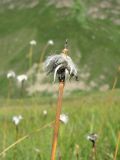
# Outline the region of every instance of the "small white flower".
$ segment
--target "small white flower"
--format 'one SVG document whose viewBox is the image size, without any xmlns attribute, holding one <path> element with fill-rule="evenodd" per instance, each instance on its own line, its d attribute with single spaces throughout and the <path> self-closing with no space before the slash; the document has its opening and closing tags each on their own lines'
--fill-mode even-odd
<svg viewBox="0 0 120 160">
<path fill-rule="evenodd" d="M 87 137 L 87 140 L 89 140 L 94 143 L 95 143 L 98 137 L 99 136 L 95 133 L 91 133 L 93 134 L 89 134 Z"/>
<path fill-rule="evenodd" d="M 10 78 L 15 78 L 16 75 L 14 71 L 9 71 L 7 74 L 7 78 L 9 79 Z"/>
<path fill-rule="evenodd" d="M 48 45 L 52 45 L 50 46 L 54 45 L 54 41 L 53 40 L 49 40 L 48 43 Z"/>
<path fill-rule="evenodd" d="M 64 114 L 61 114 L 60 117 L 60 121 L 64 123 L 65 124 L 67 124 L 69 120 L 68 116 Z"/>
<path fill-rule="evenodd" d="M 18 125 L 23 118 L 20 114 L 19 116 L 13 116 L 12 120 L 15 125 Z"/>
<path fill-rule="evenodd" d="M 21 75 L 18 75 L 17 78 L 18 82 L 22 83 L 23 81 L 27 81 L 28 79 L 27 75 L 23 75 L 25 74 Z"/>
<path fill-rule="evenodd" d="M 34 40 L 31 40 L 33 41 L 30 41 L 30 45 L 36 46 L 35 45 L 38 43 Z"/>
<path fill-rule="evenodd" d="M 43 110 L 43 115 L 46 116 L 48 112 L 46 111 L 48 110 Z"/>
</svg>

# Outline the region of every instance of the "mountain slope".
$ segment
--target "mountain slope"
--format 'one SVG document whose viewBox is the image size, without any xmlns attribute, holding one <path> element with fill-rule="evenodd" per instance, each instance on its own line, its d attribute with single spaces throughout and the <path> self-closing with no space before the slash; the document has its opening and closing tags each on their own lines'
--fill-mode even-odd
<svg viewBox="0 0 120 160">
<path fill-rule="evenodd" d="M 34 39 L 37 41 L 37 45 L 34 49 L 33 62 L 39 62 L 39 58 L 43 48 L 49 39 L 52 39 L 55 43 L 54 47 L 47 48 L 46 55 L 53 53 L 60 53 L 64 46 L 65 39 L 68 38 L 69 40 L 69 44 L 70 54 L 79 67 L 80 71 L 80 79 L 82 77 L 81 73 L 88 72 L 91 74 L 87 80 L 89 83 L 91 80 L 100 81 L 99 83 L 106 83 L 110 85 L 112 84 L 115 75 L 118 67 L 120 64 L 120 58 L 119 53 L 120 49 L 119 47 L 120 35 L 119 24 L 116 24 L 111 21 L 111 17 L 104 18 L 102 19 L 98 17 L 94 19 L 90 13 L 88 16 L 88 7 L 93 7 L 93 5 L 86 6 L 86 3 L 81 5 L 80 0 L 75 4 L 69 8 L 56 8 L 53 3 L 52 5 L 44 1 L 45 2 L 40 1 L 35 7 L 27 8 L 22 8 L 20 9 L 16 7 L 12 9 L 6 9 L 0 13 L 0 57 L 0 74 L 1 72 L 0 83 L 1 89 L 0 94 L 5 95 L 7 88 L 6 86 L 7 82 L 6 77 L 6 73 L 10 70 L 15 70 L 17 74 L 19 74 L 27 72 L 29 68 L 29 63 L 27 57 L 29 50 L 30 46 L 29 44 L 30 40 Z M 105 76 L 105 80 L 99 80 L 101 75 Z M 100 1 L 95 1 L 98 2 L 94 5 L 100 8 L 96 4 Z M 101 10 L 103 14 L 106 12 Z"/>
</svg>

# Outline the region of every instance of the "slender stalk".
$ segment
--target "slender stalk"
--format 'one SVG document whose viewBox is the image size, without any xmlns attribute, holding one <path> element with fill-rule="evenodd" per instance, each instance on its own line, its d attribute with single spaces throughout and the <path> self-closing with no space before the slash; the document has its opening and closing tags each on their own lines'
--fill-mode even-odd
<svg viewBox="0 0 120 160">
<path fill-rule="evenodd" d="M 44 129 L 51 126 L 52 123 L 53 125 L 54 121 L 53 121 L 49 123 L 40 128 L 35 130 L 36 131 L 33 131 L 30 133 L 22 137 L 16 141 L 12 144 L 10 145 L 1 152 L 0 155 L 1 157 L 3 155 L 12 148 L 16 146 L 16 145 L 20 143 L 24 140 L 30 137 L 31 136 L 35 133 L 39 132 Z"/>
<path fill-rule="evenodd" d="M 3 151 L 5 148 L 6 144 L 6 140 L 7 134 L 6 136 L 7 128 L 6 116 L 4 120 L 4 124 L 3 137 Z M 4 160 L 6 155 L 6 154 L 4 152 L 3 157 Z"/>
<path fill-rule="evenodd" d="M 51 159 L 51 160 L 55 160 L 56 151 L 58 138 L 59 129 L 60 123 L 59 118 L 60 120 L 60 116 L 62 105 L 63 92 L 64 88 L 64 82 L 62 81 L 60 81 L 59 86 L 59 92 L 57 104 L 56 115 L 55 123 L 54 128 L 53 140 L 52 144 Z"/>
<path fill-rule="evenodd" d="M 30 46 L 29 57 L 29 70 L 31 68 L 32 64 L 33 52 L 33 48 L 34 47 Z"/>
<path fill-rule="evenodd" d="M 94 147 L 92 149 L 92 160 L 96 160 L 96 146 L 94 144 Z"/>
<path fill-rule="evenodd" d="M 76 160 L 79 160 L 79 145 L 76 145 L 75 152 L 76 156 Z"/>
<path fill-rule="evenodd" d="M 24 93 L 24 85 L 25 81 L 23 80 L 21 83 L 21 96 L 23 99 Z"/>
<path fill-rule="evenodd" d="M 118 151 L 120 140 L 120 131 L 118 135 L 118 140 L 116 146 L 115 152 L 113 160 L 116 160 Z"/>
<path fill-rule="evenodd" d="M 48 42 L 44 47 L 41 53 L 38 66 L 38 72 L 40 68 L 40 66 L 43 61 L 44 56 L 49 45 L 48 46 Z"/>
<path fill-rule="evenodd" d="M 60 150 L 59 149 L 58 156 L 58 160 L 62 160 L 62 158 Z"/>
<path fill-rule="evenodd" d="M 93 146 L 93 160 L 97 160 L 97 156 L 96 153 L 97 155 L 96 148 L 96 142 Z"/>
<path fill-rule="evenodd" d="M 12 82 L 10 81 L 12 81 L 10 77 L 8 80 L 9 81 L 8 84 L 8 99 L 12 98 L 11 97 L 12 84 Z"/>
<path fill-rule="evenodd" d="M 42 51 L 40 58 L 39 63 L 42 63 L 45 53 L 48 47 L 48 44 L 46 44 Z"/>
<path fill-rule="evenodd" d="M 118 77 L 115 77 L 114 82 L 112 88 L 112 90 L 114 90 L 116 86 L 118 79 Z"/>
<path fill-rule="evenodd" d="M 19 134 L 19 129 L 18 125 L 14 126 L 16 127 L 16 134 L 15 141 L 17 141 L 19 137 L 18 138 Z M 17 150 L 17 146 L 15 146 L 14 155 L 14 160 L 18 159 L 17 158 L 16 156 Z"/>
<path fill-rule="evenodd" d="M 96 155 L 96 145 L 97 144 L 93 143 L 92 148 L 90 159 L 93 160 L 97 160 Z"/>
</svg>

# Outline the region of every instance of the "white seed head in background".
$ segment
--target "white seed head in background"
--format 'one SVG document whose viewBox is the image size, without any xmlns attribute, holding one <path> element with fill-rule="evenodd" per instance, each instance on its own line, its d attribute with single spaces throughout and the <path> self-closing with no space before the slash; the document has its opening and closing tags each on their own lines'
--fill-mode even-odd
<svg viewBox="0 0 120 160">
<path fill-rule="evenodd" d="M 18 75 L 17 77 L 17 81 L 20 83 L 24 82 L 22 81 L 27 81 L 28 79 L 27 75 L 23 74 L 24 75 Z"/>
<path fill-rule="evenodd" d="M 78 80 L 77 69 L 75 65 L 70 57 L 63 53 L 59 54 L 61 55 L 55 55 L 49 56 L 46 60 L 44 64 L 44 67 L 46 71 L 49 75 L 49 73 L 54 73 L 54 83 L 57 75 L 58 77 L 58 78 L 63 76 L 65 76 L 61 74 L 66 74 L 67 73 L 66 70 L 68 71 L 70 78 L 73 77 L 77 78 L 75 79 Z M 65 73 L 64 72 L 60 72 L 64 69 L 65 69 Z"/>
<path fill-rule="evenodd" d="M 38 43 L 34 40 L 31 40 L 30 43 L 30 45 L 34 46 Z"/>
<path fill-rule="evenodd" d="M 16 75 L 14 71 L 9 71 L 7 74 L 7 78 L 9 79 L 10 78 L 15 78 Z"/>
<path fill-rule="evenodd" d="M 95 133 L 91 133 L 93 134 L 89 134 L 87 137 L 87 141 L 88 140 L 92 142 L 95 143 L 98 137 L 99 136 Z"/>
<path fill-rule="evenodd" d="M 61 114 L 60 117 L 60 121 L 65 124 L 67 124 L 69 120 L 69 117 L 66 115 L 65 114 Z"/>
<path fill-rule="evenodd" d="M 54 45 L 54 41 L 53 40 L 49 40 L 47 44 L 53 46 Z"/>
<path fill-rule="evenodd" d="M 19 116 L 13 116 L 12 120 L 15 125 L 17 126 L 23 118 L 20 114 Z"/>
<path fill-rule="evenodd" d="M 47 110 L 43 110 L 43 115 L 46 116 L 47 116 L 48 113 Z"/>
</svg>

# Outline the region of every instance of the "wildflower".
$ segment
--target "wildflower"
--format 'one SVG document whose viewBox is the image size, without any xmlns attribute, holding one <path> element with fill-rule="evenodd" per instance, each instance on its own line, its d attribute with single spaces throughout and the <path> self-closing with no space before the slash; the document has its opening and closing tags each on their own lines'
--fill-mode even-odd
<svg viewBox="0 0 120 160">
<path fill-rule="evenodd" d="M 31 40 L 30 43 L 30 45 L 34 46 L 38 43 L 34 40 Z"/>
<path fill-rule="evenodd" d="M 23 82 L 28 80 L 28 79 L 27 75 L 23 75 L 25 74 L 17 76 L 17 78 L 18 82 L 22 83 Z"/>
<path fill-rule="evenodd" d="M 54 46 L 54 41 L 53 40 L 49 40 L 47 44 L 52 46 L 53 44 Z"/>
<path fill-rule="evenodd" d="M 87 137 L 87 139 L 93 143 L 93 147 L 94 146 L 98 137 L 99 136 L 95 133 L 91 133 L 93 134 L 89 134 Z"/>
<path fill-rule="evenodd" d="M 15 78 L 16 75 L 14 71 L 9 71 L 7 74 L 7 78 L 9 79 L 10 78 Z"/>
<path fill-rule="evenodd" d="M 44 110 L 43 113 L 44 116 L 48 115 L 47 114 L 47 110 Z"/>
<path fill-rule="evenodd" d="M 64 123 L 65 124 L 67 124 L 69 119 L 67 115 L 63 114 L 61 114 L 60 117 L 60 121 Z"/>
<path fill-rule="evenodd" d="M 15 125 L 17 126 L 23 118 L 20 114 L 19 116 L 13 116 L 12 120 Z"/>
<path fill-rule="evenodd" d="M 54 81 L 55 83 L 56 76 L 56 74 L 59 80 L 60 81 L 62 80 L 60 79 L 65 80 L 67 72 L 68 71 L 70 78 L 68 79 L 71 79 L 73 77 L 77 78 L 75 79 L 78 80 L 77 69 L 71 58 L 67 55 L 67 51 L 69 51 L 65 48 L 61 54 L 59 55 L 55 55 L 49 56 L 45 62 L 45 70 L 46 70 L 48 74 L 53 72 L 54 74 Z"/>
</svg>

